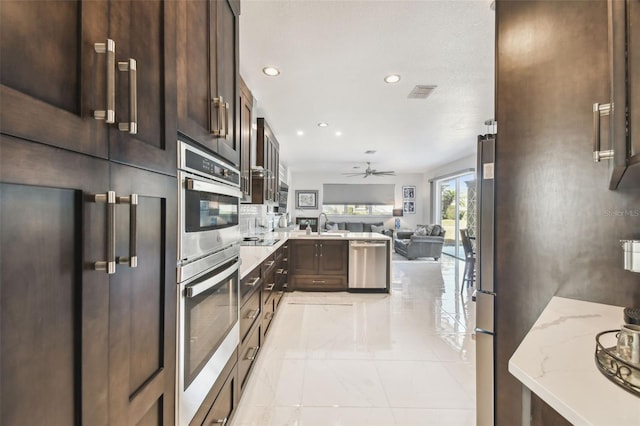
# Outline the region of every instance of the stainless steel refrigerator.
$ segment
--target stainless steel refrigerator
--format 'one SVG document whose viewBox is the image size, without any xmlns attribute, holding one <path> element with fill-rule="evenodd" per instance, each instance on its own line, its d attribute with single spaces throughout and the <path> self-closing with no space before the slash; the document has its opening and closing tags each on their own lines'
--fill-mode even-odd
<svg viewBox="0 0 640 426">
<path fill-rule="evenodd" d="M 477 163 L 477 217 L 476 240 L 476 291 L 474 292 L 476 301 L 476 410 L 477 426 L 491 426 L 495 424 L 495 314 L 496 288 L 494 280 L 494 258 L 495 250 L 494 240 L 495 200 L 494 196 L 495 182 L 494 175 L 496 134 L 478 136 Z"/>
</svg>

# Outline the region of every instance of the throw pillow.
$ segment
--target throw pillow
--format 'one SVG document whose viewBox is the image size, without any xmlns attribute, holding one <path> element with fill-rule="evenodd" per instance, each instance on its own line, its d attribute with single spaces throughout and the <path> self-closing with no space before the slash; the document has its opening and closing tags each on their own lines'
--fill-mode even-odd
<svg viewBox="0 0 640 426">
<path fill-rule="evenodd" d="M 414 230 L 414 235 L 419 236 L 426 236 L 427 234 L 427 232 L 426 228 L 422 227 L 417 227 L 415 231 Z"/>
<path fill-rule="evenodd" d="M 426 235 L 432 235 L 434 225 L 427 225 L 426 228 Z"/>
<path fill-rule="evenodd" d="M 430 234 L 428 235 L 436 236 L 440 236 L 440 235 L 442 232 L 442 228 L 440 225 L 436 224 L 437 225 L 434 225 L 432 230 Z"/>
<path fill-rule="evenodd" d="M 379 233 L 384 234 L 385 227 L 383 226 L 381 226 L 371 225 L 371 231 L 375 233 Z"/>
<path fill-rule="evenodd" d="M 331 223 L 326 225 L 326 229 L 330 231 L 337 231 L 339 228 L 337 223 Z"/>
</svg>

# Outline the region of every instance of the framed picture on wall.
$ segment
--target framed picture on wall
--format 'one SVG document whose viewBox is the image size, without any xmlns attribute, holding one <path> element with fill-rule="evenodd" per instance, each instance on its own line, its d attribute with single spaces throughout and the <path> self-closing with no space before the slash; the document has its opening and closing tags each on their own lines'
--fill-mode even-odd
<svg viewBox="0 0 640 426">
<path fill-rule="evenodd" d="M 415 214 L 415 201 L 403 201 L 403 213 L 406 214 Z"/>
<path fill-rule="evenodd" d="M 414 186 L 404 186 L 402 187 L 403 193 L 403 199 L 414 200 L 415 198 L 416 187 Z"/>
<path fill-rule="evenodd" d="M 295 190 L 296 202 L 296 208 L 301 209 L 318 209 L 318 190 Z"/>
</svg>

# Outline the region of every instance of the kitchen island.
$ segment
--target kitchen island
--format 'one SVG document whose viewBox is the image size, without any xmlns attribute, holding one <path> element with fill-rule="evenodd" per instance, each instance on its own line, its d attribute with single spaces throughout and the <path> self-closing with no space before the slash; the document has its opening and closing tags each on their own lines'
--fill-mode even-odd
<svg viewBox="0 0 640 426">
<path fill-rule="evenodd" d="M 308 235 L 303 231 L 288 231 L 286 232 L 272 232 L 261 235 L 261 238 L 265 240 L 279 240 L 275 244 L 268 246 L 242 246 L 240 255 L 242 262 L 240 269 L 240 277 L 243 278 L 288 242 L 294 240 L 297 242 L 312 241 L 314 245 L 313 249 L 316 250 L 315 245 L 321 241 L 325 241 L 335 246 L 337 241 L 347 244 L 352 241 L 385 241 L 387 245 L 386 291 L 388 292 L 390 287 L 391 267 L 391 238 L 379 233 L 363 232 L 323 232 L 321 235 L 316 232 Z M 307 258 L 328 254 L 328 250 L 315 253 L 297 253 L 299 259 L 303 256 Z M 348 251 L 340 254 L 340 256 L 344 256 L 344 274 L 346 274 L 348 261 Z M 322 275 L 322 270 L 317 270 L 312 274 L 302 274 L 306 276 L 317 275 Z M 296 253 L 291 253 L 291 258 L 296 258 Z M 338 274 L 336 272 L 328 274 L 334 277 Z M 335 286 L 327 290 L 337 290 Z M 348 290 L 345 280 L 345 286 L 344 291 Z M 293 271 L 291 275 L 296 275 Z"/>
</svg>

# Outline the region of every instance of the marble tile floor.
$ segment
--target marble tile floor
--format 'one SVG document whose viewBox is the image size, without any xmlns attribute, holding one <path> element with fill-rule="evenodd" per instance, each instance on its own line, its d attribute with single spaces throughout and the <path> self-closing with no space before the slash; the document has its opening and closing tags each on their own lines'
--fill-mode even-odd
<svg viewBox="0 0 640 426">
<path fill-rule="evenodd" d="M 459 287 L 464 263 L 445 255 L 441 261 L 393 262 L 392 294 L 310 293 L 295 292 L 286 294 L 269 331 L 266 342 L 247 384 L 232 424 L 236 426 L 318 425 L 323 426 L 424 425 L 443 426 L 475 424 L 475 343 L 472 339 L 474 312 L 470 289 L 465 289 L 461 296 Z"/>
</svg>

